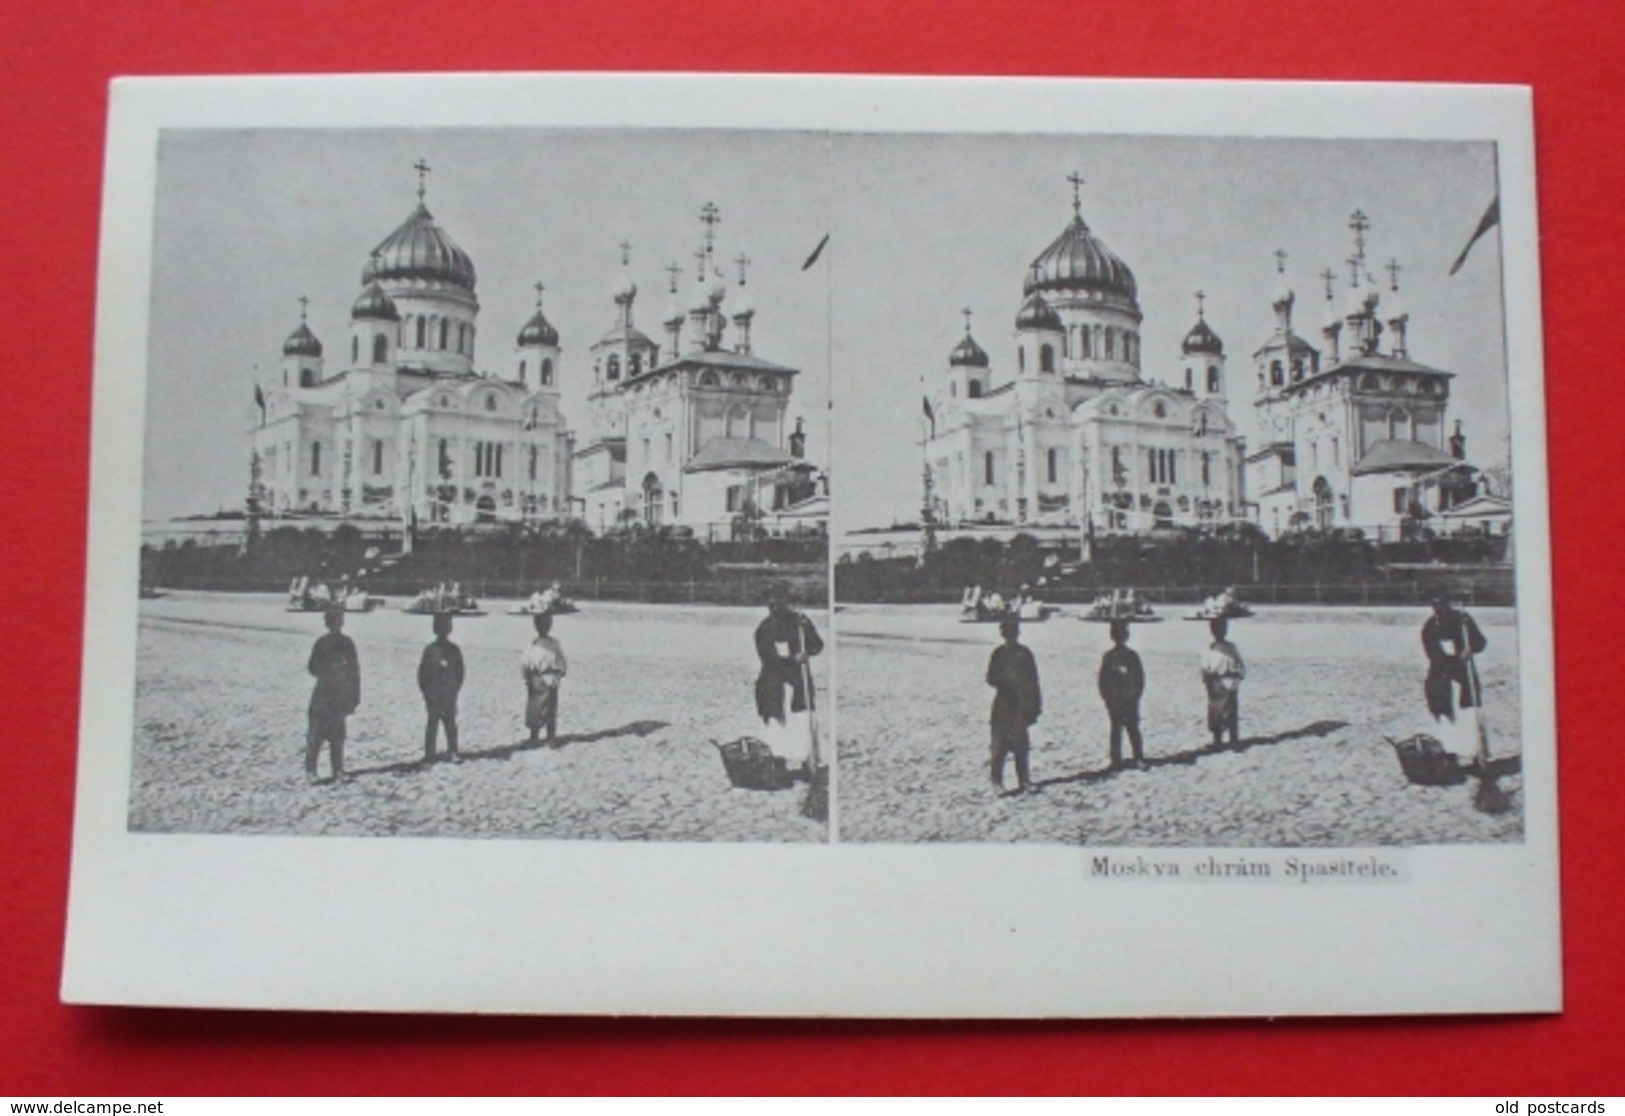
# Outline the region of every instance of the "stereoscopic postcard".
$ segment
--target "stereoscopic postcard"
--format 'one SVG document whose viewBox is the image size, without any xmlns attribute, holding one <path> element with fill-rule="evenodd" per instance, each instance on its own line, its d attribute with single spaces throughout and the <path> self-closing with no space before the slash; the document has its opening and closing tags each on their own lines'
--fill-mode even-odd
<svg viewBox="0 0 1625 1116">
<path fill-rule="evenodd" d="M 112 89 L 99 288 L 82 727 L 64 999 L 100 1003 L 402 1011 L 968 1017 L 1558 1011 L 1561 1006 L 1552 650 L 1532 125 L 1527 89 L 1462 87 L 624 75 L 121 80 Z"/>
</svg>

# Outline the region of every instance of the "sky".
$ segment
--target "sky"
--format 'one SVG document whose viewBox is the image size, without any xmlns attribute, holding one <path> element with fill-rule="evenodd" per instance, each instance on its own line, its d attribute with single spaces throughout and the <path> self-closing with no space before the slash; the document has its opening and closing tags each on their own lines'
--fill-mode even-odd
<svg viewBox="0 0 1625 1116">
<path fill-rule="evenodd" d="M 349 313 L 369 251 L 408 217 L 417 203 L 415 161 L 428 161 L 427 203 L 438 223 L 474 261 L 480 305 L 475 368 L 512 376 L 517 368 L 515 337 L 534 311 L 537 280 L 545 283 L 545 313 L 561 335 L 561 407 L 576 430 L 584 430 L 591 369 L 588 348 L 615 323 L 612 287 L 621 271 L 619 241 L 630 242 L 637 326 L 663 345 L 670 262 L 684 267 L 679 298 L 690 298 L 704 203 L 720 208 L 716 255 L 736 283 L 735 257 L 746 254 L 756 314 L 751 332 L 754 354 L 799 370 L 789 414 L 805 418 L 811 457 L 829 462 L 829 274 L 801 266 L 827 229 L 827 137 L 818 133 L 643 130 L 288 130 L 167 132 L 160 140 L 155 218 L 143 513 L 149 519 L 242 507 L 247 492 L 254 378 L 279 375 L 282 342 L 299 323 L 299 296 L 309 297 L 309 325 L 324 344 L 329 375 L 347 361 Z"/>
<path fill-rule="evenodd" d="M 1498 244 L 1487 236 L 1455 278 L 1446 273 L 1496 192 L 1494 150 L 1490 143 L 1367 142 L 1024 134 L 842 136 L 832 145 L 835 356 L 835 518 L 837 531 L 917 519 L 921 493 L 922 378 L 941 374 L 965 327 L 961 308 L 973 310 L 972 332 L 991 358 L 995 375 L 1008 375 L 1015 359 L 1014 330 L 1026 269 L 1072 218 L 1071 173 L 1082 175 L 1082 214 L 1094 233 L 1134 271 L 1142 313 L 1142 374 L 1148 379 L 1176 380 L 1181 340 L 1196 320 L 1196 290 L 1206 292 L 1206 317 L 1226 346 L 1231 415 L 1249 441 L 1256 441 L 1250 394 L 1256 381 L 1251 355 L 1272 332 L 1277 248 L 1286 252 L 1286 278 L 1296 293 L 1295 331 L 1318 346 L 1325 309 L 1322 270 L 1329 266 L 1342 277 L 1337 297 L 1344 298 L 1353 243 L 1347 220 L 1356 206 L 1368 214 L 1367 267 L 1388 288 L 1387 261 L 1398 258 L 1411 358 L 1456 374 L 1450 414 L 1463 419 L 1471 456 L 1500 453 L 1508 426 Z"/>
<path fill-rule="evenodd" d="M 963 306 L 996 374 L 1010 370 L 1023 272 L 1072 218 L 1071 173 L 1081 174 L 1084 219 L 1138 277 L 1144 376 L 1173 380 L 1199 288 L 1228 357 L 1232 416 L 1253 441 L 1251 354 L 1271 331 L 1277 248 L 1286 252 L 1286 279 L 1297 293 L 1296 331 L 1318 344 L 1327 266 L 1346 284 L 1350 212 L 1368 214 L 1367 264 L 1386 290 L 1388 259 L 1399 260 L 1412 359 L 1456 373 L 1451 404 L 1481 465 L 1501 453 L 1508 424 L 1498 242 L 1486 236 L 1458 276 L 1446 273 L 1497 189 L 1492 143 L 1143 137 L 1078 134 L 925 135 L 603 129 L 281 130 L 167 132 L 160 142 L 154 236 L 144 514 L 150 519 L 241 506 L 246 493 L 254 376 L 276 376 L 284 337 L 298 324 L 301 294 L 335 371 L 347 353 L 347 317 L 368 252 L 413 211 L 419 158 L 430 163 L 427 201 L 438 222 L 475 261 L 481 310 L 476 367 L 512 375 L 515 335 L 534 309 L 536 280 L 546 283 L 546 314 L 561 333 L 563 411 L 579 430 L 585 424 L 590 344 L 614 323 L 610 289 L 620 270 L 619 240 L 630 241 L 639 326 L 657 341 L 668 298 L 665 265 L 677 262 L 690 282 L 704 202 L 720 207 L 717 259 L 750 256 L 756 355 L 801 369 L 790 414 L 806 418 L 812 455 L 830 466 L 836 530 L 882 525 L 918 515 L 922 378 L 940 373 L 964 329 Z M 827 231 L 831 242 L 812 270 L 801 265 Z"/>
</svg>

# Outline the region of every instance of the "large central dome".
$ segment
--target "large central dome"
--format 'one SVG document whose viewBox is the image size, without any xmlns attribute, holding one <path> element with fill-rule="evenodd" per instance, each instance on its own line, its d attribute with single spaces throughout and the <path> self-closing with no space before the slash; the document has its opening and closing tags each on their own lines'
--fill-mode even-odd
<svg viewBox="0 0 1625 1116">
<path fill-rule="evenodd" d="M 1031 264 L 1024 282 L 1024 294 L 1038 292 L 1089 292 L 1135 302 L 1137 298 L 1137 285 L 1132 272 L 1126 264 L 1093 235 L 1080 215 L 1075 215 L 1069 225 Z"/>
<path fill-rule="evenodd" d="M 472 294 L 476 280 L 475 268 L 470 258 L 434 220 L 428 209 L 421 202 L 410 217 L 375 248 L 362 274 L 363 285 L 375 280 L 408 279 L 441 281 L 461 288 Z"/>
</svg>

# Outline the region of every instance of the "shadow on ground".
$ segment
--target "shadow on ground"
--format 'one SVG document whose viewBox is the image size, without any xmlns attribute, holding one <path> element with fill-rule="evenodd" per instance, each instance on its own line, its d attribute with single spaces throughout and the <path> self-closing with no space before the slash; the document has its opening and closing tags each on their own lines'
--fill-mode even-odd
<svg viewBox="0 0 1625 1116">
<path fill-rule="evenodd" d="M 618 727 L 579 733 L 561 734 L 550 744 L 546 741 L 532 742 L 526 738 L 513 744 L 475 751 L 464 749 L 461 754 L 463 762 L 505 761 L 522 752 L 564 748 L 571 745 L 592 743 L 625 737 L 646 737 L 669 726 L 669 721 L 639 720 Z M 393 774 L 402 775 L 420 772 L 432 765 L 421 757 L 415 759 L 370 767 L 353 769 L 347 773 L 352 777 Z M 449 758 L 442 752 L 436 756 L 435 763 L 449 763 Z"/>
<path fill-rule="evenodd" d="M 1310 737 L 1323 738 L 1349 725 L 1347 721 L 1319 720 L 1302 727 L 1267 736 L 1243 738 L 1234 745 L 1217 747 L 1210 744 L 1198 748 L 1150 758 L 1144 761 L 1144 769 L 1175 765 L 1184 766 L 1194 765 L 1204 757 L 1222 753 L 1244 752 L 1256 747 L 1273 746 Z M 1035 781 L 1033 785 L 1038 788 L 1056 785 L 1097 783 L 1135 769 L 1131 764 L 1084 771 L 1048 779 Z"/>
</svg>

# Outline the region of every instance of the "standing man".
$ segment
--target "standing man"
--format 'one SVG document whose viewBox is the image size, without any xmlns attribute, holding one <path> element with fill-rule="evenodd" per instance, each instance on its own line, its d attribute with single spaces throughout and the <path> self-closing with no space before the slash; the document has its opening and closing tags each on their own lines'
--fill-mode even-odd
<svg viewBox="0 0 1625 1116">
<path fill-rule="evenodd" d="M 418 684 L 425 703 L 427 718 L 424 742 L 426 764 L 434 762 L 438 727 L 444 725 L 448 756 L 455 762 L 462 763 L 456 717 L 458 696 L 465 679 L 464 661 L 459 647 L 449 638 L 453 627 L 452 615 L 441 613 L 433 617 L 435 639 L 424 649 L 418 673 Z"/>
<path fill-rule="evenodd" d="M 349 776 L 344 772 L 343 755 L 346 733 L 346 719 L 359 706 L 360 692 L 359 660 L 353 640 L 343 634 L 344 614 L 342 608 L 329 608 L 325 614 L 326 633 L 315 642 L 308 664 L 309 673 L 317 679 L 309 705 L 305 764 L 308 782 L 316 782 L 318 761 L 323 742 L 330 744 L 330 765 L 334 782 L 348 782 Z"/>
<path fill-rule="evenodd" d="M 1222 616 L 1210 620 L 1210 631 L 1214 638 L 1201 663 L 1201 674 L 1207 691 L 1208 705 L 1208 724 L 1214 750 L 1222 748 L 1223 736 L 1228 732 L 1231 749 L 1239 746 L 1239 687 L 1246 674 L 1245 665 L 1238 649 L 1227 639 L 1228 621 Z"/>
<path fill-rule="evenodd" d="M 1487 648 L 1487 640 L 1471 616 L 1456 608 L 1447 592 L 1442 591 L 1434 595 L 1431 602 L 1433 613 L 1422 627 L 1421 638 L 1430 665 L 1424 681 L 1424 694 L 1429 712 L 1435 719 L 1446 718 L 1453 722 L 1458 709 L 1475 707 L 1479 704 L 1470 664 L 1471 656 L 1482 653 Z"/>
<path fill-rule="evenodd" d="M 809 660 L 822 652 L 824 645 L 812 621 L 802 613 L 790 607 L 786 587 L 775 584 L 768 591 L 768 614 L 755 628 L 754 641 L 760 666 L 754 689 L 756 709 L 776 754 L 782 756 L 790 767 L 804 766 L 810 775 L 819 758 L 814 755 L 811 706 L 814 700 Z"/>
<path fill-rule="evenodd" d="M 1039 719 L 1042 709 L 1041 691 L 1035 658 L 1030 650 L 1019 642 L 1020 621 L 1013 616 L 1000 621 L 1000 631 L 1004 641 L 991 655 L 985 681 L 996 690 L 990 714 L 991 740 L 991 781 L 996 793 L 1004 794 L 1003 773 L 1006 755 L 1013 757 L 1018 781 L 1018 794 L 1034 791 L 1030 778 L 1029 763 L 1030 742 L 1029 727 Z"/>
<path fill-rule="evenodd" d="M 545 727 L 548 745 L 557 747 L 556 730 L 560 685 L 567 672 L 567 664 L 560 642 L 551 636 L 552 616 L 544 612 L 533 617 L 536 637 L 523 654 L 521 666 L 527 692 L 525 719 L 529 734 L 528 743 L 533 746 L 539 743 L 541 730 Z"/>
<path fill-rule="evenodd" d="M 1141 768 L 1145 766 L 1142 737 L 1139 722 L 1139 702 L 1145 686 L 1145 675 L 1140 656 L 1128 647 L 1129 623 L 1124 619 L 1113 619 L 1110 626 L 1110 636 L 1114 646 L 1103 655 L 1098 680 L 1099 691 L 1106 705 L 1110 723 L 1110 767 L 1117 769 L 1122 763 L 1122 736 L 1127 732 L 1134 756 L 1134 766 Z"/>
</svg>

